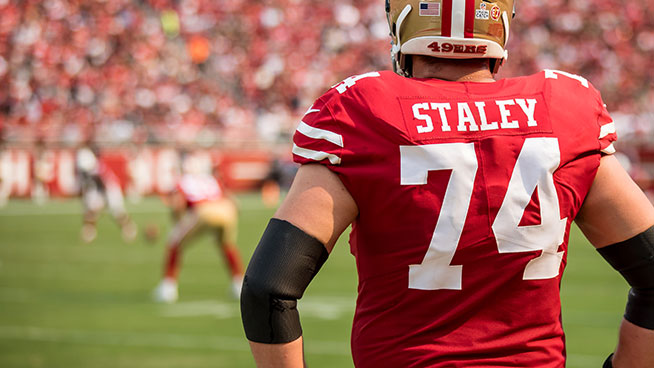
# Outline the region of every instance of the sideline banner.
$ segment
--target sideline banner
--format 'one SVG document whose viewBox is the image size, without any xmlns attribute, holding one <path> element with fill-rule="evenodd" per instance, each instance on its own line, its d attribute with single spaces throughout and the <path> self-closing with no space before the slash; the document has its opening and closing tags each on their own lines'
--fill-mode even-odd
<svg viewBox="0 0 654 368">
<path fill-rule="evenodd" d="M 121 186 L 126 195 L 141 196 L 156 194 L 166 194 L 174 188 L 177 178 L 185 165 L 194 165 L 195 169 L 213 173 L 220 178 L 229 190 L 238 191 L 255 189 L 268 174 L 272 157 L 268 151 L 249 150 L 245 151 L 194 150 L 182 155 L 176 148 L 144 147 L 142 148 L 109 148 L 100 150 L 99 160 L 107 166 L 119 180 Z M 0 151 L 0 198 L 17 197 L 27 198 L 40 192 L 52 197 L 63 197 L 76 196 L 79 191 L 75 167 L 75 149 L 59 148 L 35 150 L 23 148 L 8 148 Z"/>
</svg>

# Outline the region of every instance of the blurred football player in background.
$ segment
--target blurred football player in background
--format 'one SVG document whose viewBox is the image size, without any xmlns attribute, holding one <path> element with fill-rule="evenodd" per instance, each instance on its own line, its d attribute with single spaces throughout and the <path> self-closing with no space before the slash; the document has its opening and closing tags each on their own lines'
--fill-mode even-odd
<svg viewBox="0 0 654 368">
<path fill-rule="evenodd" d="M 32 167 L 33 179 L 31 191 L 31 195 L 34 202 L 42 206 L 49 198 L 50 194 L 49 187 L 55 176 L 54 153 L 50 150 L 47 149 L 43 141 L 39 139 L 36 141 L 32 150 Z"/>
<path fill-rule="evenodd" d="M 302 165 L 287 196 L 266 229 L 247 269 L 241 298 L 242 320 L 256 362 L 259 367 L 303 367 L 302 332 L 296 302 L 327 258 L 340 234 L 352 223 L 350 242 L 359 275 L 358 296 L 352 331 L 352 354 L 356 367 L 565 367 L 566 353 L 559 292 L 571 225 L 574 220 L 597 250 L 632 285 L 615 352 L 606 359 L 605 367 L 654 367 L 654 208 L 614 157 L 615 127 L 598 92 L 585 78 L 549 69 L 530 76 L 495 81 L 494 75 L 507 57 L 505 49 L 514 7 L 513 0 L 441 1 L 389 0 L 386 7 L 392 38 L 392 55 L 395 72 L 372 72 L 348 78 L 321 96 L 306 113 L 294 134 L 294 160 Z"/>
<path fill-rule="evenodd" d="M 236 243 L 238 212 L 236 205 L 232 199 L 227 196 L 216 177 L 203 171 L 192 158 L 186 158 L 184 162 L 184 173 L 181 177 L 174 191 L 170 194 L 169 201 L 175 223 L 169 235 L 165 260 L 163 278 L 153 293 L 156 301 L 168 303 L 175 302 L 178 298 L 178 277 L 183 253 L 190 244 L 193 238 L 203 233 L 210 233 L 215 236 L 216 243 L 224 258 L 231 278 L 231 293 L 237 300 L 240 294 L 243 277 L 243 266 Z"/>
<path fill-rule="evenodd" d="M 80 147 L 76 153 L 76 166 L 83 206 L 83 223 L 80 235 L 82 240 L 86 243 L 92 242 L 97 237 L 97 221 L 103 208 L 107 206 L 112 217 L 120 227 L 123 240 L 127 242 L 133 242 L 137 235 L 137 228 L 135 224 L 130 218 L 125 208 L 123 194 L 118 178 L 99 158 L 97 147 L 91 143 Z"/>
<path fill-rule="evenodd" d="M 277 206 L 281 197 L 287 193 L 289 188 L 298 169 L 298 165 L 290 161 L 290 154 L 288 159 L 287 157 L 287 152 L 280 153 L 276 153 L 276 157 L 271 162 L 269 171 L 262 183 L 261 190 L 261 195 L 264 205 L 271 208 Z"/>
</svg>

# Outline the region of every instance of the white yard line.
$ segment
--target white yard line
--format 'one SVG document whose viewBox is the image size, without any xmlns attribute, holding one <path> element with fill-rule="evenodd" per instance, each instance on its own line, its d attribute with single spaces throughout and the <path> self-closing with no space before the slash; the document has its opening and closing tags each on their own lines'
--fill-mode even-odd
<svg viewBox="0 0 654 368">
<path fill-rule="evenodd" d="M 199 301 L 178 302 L 173 304 L 161 306 L 161 315 L 174 318 L 187 317 L 210 316 L 220 319 L 237 318 L 240 314 L 238 303 L 234 302 L 224 302 L 216 300 L 197 300 Z M 346 297 L 315 297 L 307 296 L 298 302 L 303 318 L 310 318 L 324 320 L 338 320 L 342 318 L 351 318 L 354 311 L 354 297 L 350 298 Z"/>
</svg>

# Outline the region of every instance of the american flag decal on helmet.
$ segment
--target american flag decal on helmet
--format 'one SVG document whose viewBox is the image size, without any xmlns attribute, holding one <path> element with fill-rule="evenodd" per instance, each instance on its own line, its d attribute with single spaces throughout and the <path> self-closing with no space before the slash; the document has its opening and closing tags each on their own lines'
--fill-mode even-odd
<svg viewBox="0 0 654 368">
<path fill-rule="evenodd" d="M 441 15 L 440 10 L 440 3 L 432 2 L 420 2 L 419 7 L 419 16 L 439 16 Z"/>
</svg>

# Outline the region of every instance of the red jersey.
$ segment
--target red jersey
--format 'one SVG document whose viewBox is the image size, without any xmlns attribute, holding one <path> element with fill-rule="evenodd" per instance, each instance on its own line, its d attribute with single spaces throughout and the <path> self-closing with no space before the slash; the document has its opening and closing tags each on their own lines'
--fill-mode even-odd
<svg viewBox="0 0 654 368">
<path fill-rule="evenodd" d="M 596 174 L 601 155 L 612 153 L 615 129 L 598 92 L 583 78 L 562 72 L 548 70 L 531 76 L 502 80 L 492 83 L 456 82 L 401 77 L 391 72 L 374 72 L 348 78 L 328 91 L 307 111 L 294 136 L 294 160 L 302 164 L 320 162 L 337 174 L 358 205 L 359 214 L 352 226 L 350 245 L 359 271 L 358 297 L 352 332 L 352 354 L 356 367 L 563 367 L 565 363 L 564 335 L 561 324 L 560 281 L 565 264 L 570 225 L 577 214 Z"/>
<path fill-rule="evenodd" d="M 216 178 L 210 175 L 194 175 L 186 174 L 178 181 L 177 189 L 185 198 L 188 207 L 192 207 L 199 203 L 220 200 L 224 195 L 221 187 Z"/>
</svg>

